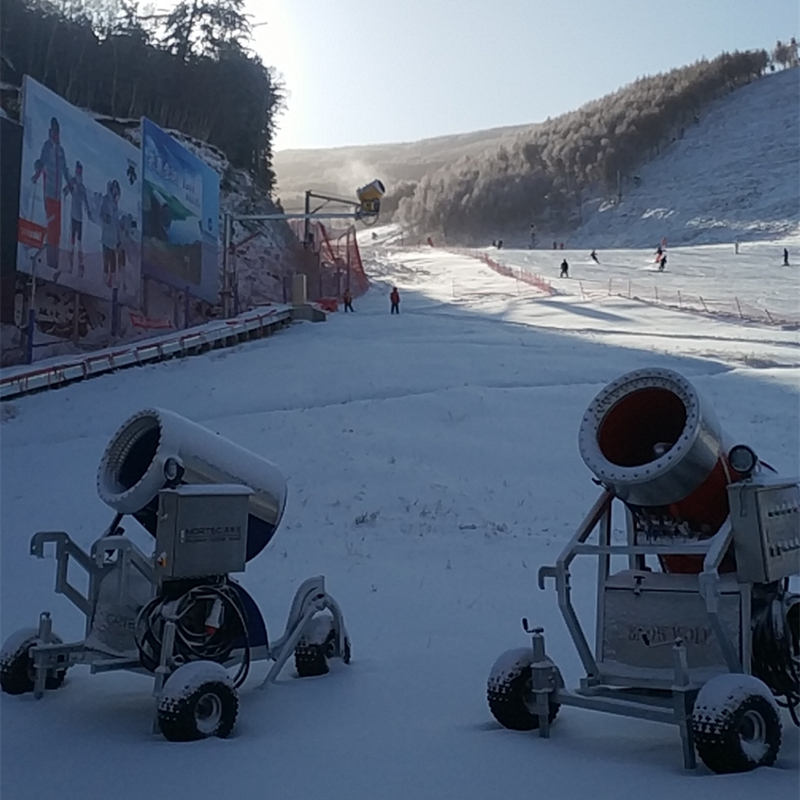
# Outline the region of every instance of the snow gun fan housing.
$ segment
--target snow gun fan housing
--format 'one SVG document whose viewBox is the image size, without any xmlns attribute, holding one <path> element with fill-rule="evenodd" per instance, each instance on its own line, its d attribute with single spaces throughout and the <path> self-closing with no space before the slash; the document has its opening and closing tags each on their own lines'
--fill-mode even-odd
<svg viewBox="0 0 800 800">
<path fill-rule="evenodd" d="M 583 460 L 599 481 L 629 507 L 643 527 L 657 530 L 663 535 L 710 537 L 719 530 L 730 512 L 726 486 L 742 477 L 727 461 L 725 438 L 712 408 L 705 403 L 688 380 L 671 370 L 648 368 L 624 374 L 604 388 L 590 404 L 582 419 L 579 434 L 579 448 Z M 695 571 L 684 558 L 663 558 L 664 567 L 671 571 Z"/>
<path fill-rule="evenodd" d="M 162 409 L 146 409 L 130 417 L 112 437 L 102 457 L 96 483 L 100 498 L 120 514 L 130 514 L 155 537 L 157 529 L 158 494 L 162 489 L 185 484 L 240 484 L 251 488 L 248 512 L 246 560 L 251 560 L 268 544 L 280 522 L 286 501 L 286 481 L 275 464 L 178 415 Z"/>
</svg>

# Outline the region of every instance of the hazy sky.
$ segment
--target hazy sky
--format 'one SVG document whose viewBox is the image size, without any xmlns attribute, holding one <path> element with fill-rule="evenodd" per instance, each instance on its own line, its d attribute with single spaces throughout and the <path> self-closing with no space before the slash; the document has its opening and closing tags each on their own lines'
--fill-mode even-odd
<svg viewBox="0 0 800 800">
<path fill-rule="evenodd" d="M 255 21 L 268 23 L 255 28 L 255 51 L 282 75 L 287 89 L 287 108 L 280 118 L 275 149 L 322 147 L 415 140 L 441 135 L 537 121 L 568 111 L 636 79 L 726 51 L 774 47 L 776 40 L 800 35 L 796 0 L 488 0 L 247 0 Z"/>
</svg>

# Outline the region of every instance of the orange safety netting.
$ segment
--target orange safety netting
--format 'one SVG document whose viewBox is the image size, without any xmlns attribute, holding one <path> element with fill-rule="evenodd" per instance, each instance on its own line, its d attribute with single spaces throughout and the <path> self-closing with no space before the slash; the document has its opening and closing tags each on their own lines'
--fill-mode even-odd
<svg viewBox="0 0 800 800">
<path fill-rule="evenodd" d="M 364 270 L 357 241 L 355 227 L 351 225 L 342 233 L 330 231 L 322 222 L 311 222 L 308 227 L 311 251 L 317 255 L 319 268 L 316 276 L 309 276 L 309 297 L 318 300 L 329 298 L 340 299 L 347 289 L 354 298 L 363 295 L 369 287 L 369 282 Z M 304 234 L 304 222 L 296 221 L 292 225 L 301 241 Z"/>
</svg>

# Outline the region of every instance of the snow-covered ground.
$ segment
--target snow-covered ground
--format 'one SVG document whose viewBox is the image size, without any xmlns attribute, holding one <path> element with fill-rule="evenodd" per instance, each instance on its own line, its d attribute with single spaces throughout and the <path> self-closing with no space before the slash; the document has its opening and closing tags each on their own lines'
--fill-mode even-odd
<svg viewBox="0 0 800 800">
<path fill-rule="evenodd" d="M 744 775 L 714 776 L 702 765 L 694 774 L 683 770 L 677 728 L 563 708 L 548 740 L 503 729 L 491 718 L 484 685 L 495 658 L 529 640 L 520 627 L 523 615 L 545 627 L 549 652 L 573 687 L 582 673 L 553 594 L 536 589 L 536 569 L 552 563 L 598 493 L 578 453 L 576 433 L 590 399 L 620 373 L 652 364 L 684 373 L 712 404 L 730 437 L 753 445 L 763 458 L 787 475 L 800 473 L 800 342 L 796 331 L 662 308 L 626 298 L 575 290 L 578 279 L 590 282 L 576 253 L 572 280 L 552 282 L 562 293 L 550 298 L 490 271 L 476 259 L 425 248 L 375 247 L 368 262 L 374 283 L 353 314 L 332 314 L 325 324 L 297 324 L 281 335 L 188 359 L 118 373 L 2 405 L 0 637 L 35 623 L 40 609 L 53 611 L 55 628 L 65 638 L 80 638 L 83 618 L 63 597 L 53 594 L 53 563 L 28 556 L 29 536 L 38 529 L 64 529 L 87 548 L 110 520 L 111 512 L 95 495 L 95 472 L 104 446 L 120 422 L 136 410 L 153 404 L 174 410 L 279 463 L 289 480 L 289 499 L 283 527 L 242 579 L 263 609 L 273 635 L 279 634 L 294 590 L 306 576 L 326 574 L 328 589 L 341 604 L 353 642 L 354 661 L 349 667 L 336 663 L 328 676 L 295 679 L 288 665 L 279 683 L 264 694 L 256 689 L 267 666 L 256 664 L 241 696 L 241 713 L 232 738 L 177 746 L 151 734 L 152 680 L 131 674 L 89 675 L 87 668 L 74 667 L 63 688 L 36 702 L 30 696 L 0 698 L 1 795 L 15 800 L 48 800 L 50 798 L 380 798 L 430 800 L 507 797 L 749 799 L 795 797 L 800 773 L 800 736 L 784 714 L 784 742 L 776 766 Z M 674 288 L 704 277 L 716 286 L 724 269 L 728 288 L 754 306 L 782 272 L 765 270 L 761 281 L 747 281 L 745 272 L 728 272 L 732 254 L 712 248 L 671 253 L 666 275 L 647 276 L 648 251 L 613 255 L 620 271 L 640 265 L 647 278 L 671 281 Z M 595 591 L 593 564 L 576 565 L 574 600 L 591 630 Z M 389 284 L 400 287 L 402 314 L 389 316 Z M 555 264 L 534 263 L 537 271 L 553 276 Z M 796 280 L 772 294 L 796 292 Z M 743 249 L 742 259 L 761 257 Z"/>
<path fill-rule="evenodd" d="M 577 297 L 592 297 L 613 294 L 629 295 L 653 303 L 678 307 L 689 307 L 712 315 L 800 324 L 800 234 L 794 233 L 776 241 L 740 243 L 738 255 L 732 243 L 689 247 L 667 247 L 667 268 L 659 273 L 655 258 L 656 239 L 651 248 L 638 250 L 597 249 L 598 265 L 590 257 L 591 249 L 537 250 L 486 250 L 496 262 L 538 274 L 548 279 L 559 294 L 569 296 L 571 302 Z M 565 257 L 569 265 L 569 279 L 559 279 L 559 266 Z M 789 251 L 789 267 L 783 265 L 783 247 Z"/>
<path fill-rule="evenodd" d="M 674 244 L 703 244 L 774 238 L 795 232 L 800 221 L 800 68 L 794 67 L 766 77 L 735 91 L 711 105 L 697 125 L 688 126 L 658 157 L 638 170 L 639 186 L 625 183 L 621 205 L 612 204 L 599 198 L 584 200 L 584 224 L 569 237 L 571 246 L 596 247 L 654 247 L 664 235 Z"/>
</svg>

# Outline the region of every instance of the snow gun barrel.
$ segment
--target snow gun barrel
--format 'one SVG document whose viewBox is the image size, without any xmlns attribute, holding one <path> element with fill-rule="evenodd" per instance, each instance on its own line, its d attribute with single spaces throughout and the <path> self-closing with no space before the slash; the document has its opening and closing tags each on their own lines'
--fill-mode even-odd
<svg viewBox="0 0 800 800">
<path fill-rule="evenodd" d="M 722 525 L 729 513 L 727 485 L 741 477 L 728 464 L 725 437 L 712 408 L 703 401 L 689 381 L 678 373 L 666 369 L 646 368 L 624 374 L 606 386 L 591 402 L 582 420 L 579 433 L 579 449 L 584 462 L 604 486 L 610 489 L 629 506 L 658 507 L 707 536 L 713 535 Z"/>
<path fill-rule="evenodd" d="M 154 537 L 157 529 L 158 492 L 165 487 L 180 484 L 242 484 L 252 489 L 249 507 L 246 560 L 250 560 L 262 550 L 273 536 L 281 520 L 286 500 L 286 481 L 276 464 L 173 412 L 154 408 L 140 411 L 127 420 L 112 437 L 103 454 L 97 475 L 97 487 L 100 498 L 119 513 L 132 514 Z"/>
</svg>

